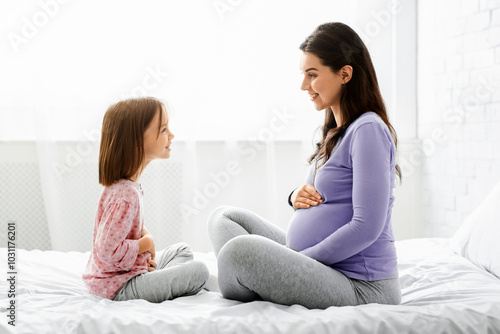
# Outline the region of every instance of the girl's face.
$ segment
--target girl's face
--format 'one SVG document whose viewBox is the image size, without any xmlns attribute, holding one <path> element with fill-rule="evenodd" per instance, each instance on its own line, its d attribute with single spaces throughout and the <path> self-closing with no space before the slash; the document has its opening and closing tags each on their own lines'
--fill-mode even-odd
<svg viewBox="0 0 500 334">
<path fill-rule="evenodd" d="M 162 120 L 163 124 L 159 124 L 160 120 L 159 113 L 157 113 L 144 133 L 144 142 L 145 162 L 148 163 L 155 159 L 168 159 L 170 156 L 170 148 L 171 142 L 175 135 L 169 130 L 168 125 L 169 121 L 167 111 L 163 106 L 161 111 L 162 115 Z"/>
<path fill-rule="evenodd" d="M 329 107 L 336 111 L 340 109 L 340 98 L 342 90 L 342 86 L 345 81 L 342 74 L 342 70 L 340 70 L 335 74 L 330 67 L 322 65 L 320 58 L 313 54 L 312 53 L 304 52 L 301 58 L 300 67 L 304 77 L 300 88 L 308 93 L 312 102 L 317 110 L 323 110 Z"/>
</svg>

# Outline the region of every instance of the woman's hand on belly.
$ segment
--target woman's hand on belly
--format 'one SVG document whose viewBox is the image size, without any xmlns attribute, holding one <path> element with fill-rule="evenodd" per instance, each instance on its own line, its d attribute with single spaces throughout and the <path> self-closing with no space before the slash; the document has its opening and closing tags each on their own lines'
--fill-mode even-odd
<svg viewBox="0 0 500 334">
<path fill-rule="evenodd" d="M 323 202 L 321 196 L 312 185 L 306 184 L 299 188 L 294 191 L 291 197 L 291 203 L 295 209 L 299 209 L 303 208 L 306 209 L 312 206 L 316 206 Z"/>
</svg>

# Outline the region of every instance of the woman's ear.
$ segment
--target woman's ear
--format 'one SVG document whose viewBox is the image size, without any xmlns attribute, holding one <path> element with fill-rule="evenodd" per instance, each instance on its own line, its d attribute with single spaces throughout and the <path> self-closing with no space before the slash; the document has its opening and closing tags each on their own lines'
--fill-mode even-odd
<svg viewBox="0 0 500 334">
<path fill-rule="evenodd" d="M 349 82 L 351 80 L 352 76 L 353 70 L 352 66 L 348 65 L 344 65 L 340 70 L 340 72 L 342 79 L 343 84 L 345 84 Z"/>
</svg>

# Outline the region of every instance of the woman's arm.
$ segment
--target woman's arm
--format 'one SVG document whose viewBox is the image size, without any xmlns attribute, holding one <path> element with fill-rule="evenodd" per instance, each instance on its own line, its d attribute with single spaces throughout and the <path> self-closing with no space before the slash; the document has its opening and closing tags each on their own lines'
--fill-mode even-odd
<svg viewBox="0 0 500 334">
<path fill-rule="evenodd" d="M 293 194 L 294 196 L 294 194 L 298 188 L 297 188 L 293 190 L 290 194 L 288 198 L 288 203 L 293 209 L 293 204 L 291 200 L 292 196 Z"/>
<path fill-rule="evenodd" d="M 392 143 L 379 123 L 367 123 L 359 127 L 354 135 L 351 144 L 351 154 L 353 174 L 353 188 L 352 192 L 353 216 L 350 221 L 319 243 L 300 252 L 325 264 L 330 265 L 355 255 L 372 244 L 381 234 L 385 225 L 388 211 L 391 193 L 391 179 L 393 175 L 391 164 L 393 157 Z"/>
</svg>

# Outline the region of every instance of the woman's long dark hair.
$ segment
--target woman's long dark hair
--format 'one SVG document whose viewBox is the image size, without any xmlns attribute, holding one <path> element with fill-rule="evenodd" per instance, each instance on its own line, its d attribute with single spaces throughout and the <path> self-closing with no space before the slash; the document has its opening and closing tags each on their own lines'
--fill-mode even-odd
<svg viewBox="0 0 500 334">
<path fill-rule="evenodd" d="M 345 65 L 350 65 L 353 69 L 352 77 L 350 81 L 344 84 L 340 99 L 340 109 L 343 126 L 337 126 L 331 107 L 325 109 L 325 120 L 322 129 L 322 138 L 316 145 L 316 149 L 309 159 L 309 163 L 322 160 L 323 165 L 328 160 L 335 145 L 352 123 L 365 112 L 372 111 L 380 116 L 389 129 L 397 148 L 397 135 L 389 120 L 384 102 L 380 92 L 376 74 L 367 48 L 357 33 L 347 25 L 338 22 L 321 24 L 300 46 L 301 51 L 313 54 L 319 58 L 324 66 L 330 67 L 332 71 L 336 73 Z M 400 167 L 396 164 L 396 173 L 401 181 L 402 175 Z"/>
</svg>

